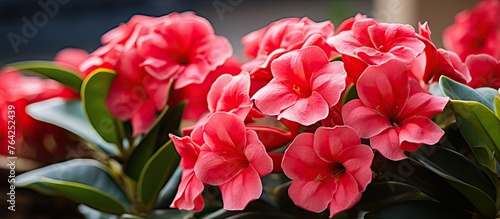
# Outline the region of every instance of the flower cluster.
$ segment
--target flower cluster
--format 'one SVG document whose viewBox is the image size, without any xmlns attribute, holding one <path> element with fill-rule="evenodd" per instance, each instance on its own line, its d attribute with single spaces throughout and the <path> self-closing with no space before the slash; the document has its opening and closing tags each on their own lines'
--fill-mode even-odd
<svg viewBox="0 0 500 219">
<path fill-rule="evenodd" d="M 251 201 L 258 200 L 266 189 L 262 179 L 272 174 L 280 174 L 292 182 L 288 185 L 288 196 L 296 206 L 315 213 L 327 212 L 330 218 L 351 208 L 361 200 L 363 193 L 375 177 L 373 164 L 377 157 L 396 163 L 404 160 L 423 145 L 437 146 L 446 132 L 431 119 L 442 112 L 449 102 L 449 98 L 430 93 L 432 85 L 445 76 L 469 89 L 483 87 L 500 88 L 500 2 L 496 0 L 483 0 L 474 8 L 457 15 L 454 24 L 445 31 L 444 38 L 446 48 L 437 48 L 431 38 L 429 23 L 419 23 L 417 30 L 407 24 L 385 23 L 360 14 L 346 20 L 336 28 L 330 21 L 316 22 L 308 18 L 285 18 L 246 35 L 241 40 L 247 61 L 242 63 L 233 56 L 232 47 L 226 38 L 216 35 L 209 21 L 192 13 L 174 13 L 156 18 L 138 15 L 104 35 L 101 39 L 103 46 L 90 54 L 76 49 L 63 50 L 55 59 L 58 63 L 72 69 L 84 78 L 89 77 L 100 68 L 112 69 L 116 73 L 104 102 L 105 106 L 112 116 L 122 121 L 130 121 L 133 129 L 128 138 L 132 151 L 135 143 L 147 139 L 159 113 L 166 108 L 187 100 L 182 118 L 193 126 L 183 126 L 180 133 L 166 133 L 165 148 L 171 142 L 180 156 L 181 180 L 170 208 L 202 211 L 206 203 L 203 194 L 207 185 L 219 188 L 225 210 L 244 210 Z M 122 153 L 126 161 L 135 154 Z M 2 77 L 18 77 L 5 73 Z"/>
</svg>

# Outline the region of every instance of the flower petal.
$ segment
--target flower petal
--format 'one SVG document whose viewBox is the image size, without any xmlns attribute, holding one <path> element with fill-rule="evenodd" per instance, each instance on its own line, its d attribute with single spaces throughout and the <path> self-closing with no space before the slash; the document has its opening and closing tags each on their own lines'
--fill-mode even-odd
<svg viewBox="0 0 500 219">
<path fill-rule="evenodd" d="M 267 153 L 265 148 L 263 144 L 259 140 L 255 131 L 249 129 L 246 133 L 247 144 L 245 148 L 244 153 L 249 162 L 251 166 L 253 166 L 258 173 L 260 177 L 267 175 L 273 170 L 273 162 Z"/>
<path fill-rule="evenodd" d="M 432 145 L 437 143 L 444 134 L 444 131 L 430 119 L 425 117 L 416 116 L 408 119 L 404 120 L 404 125 L 400 127 L 399 132 L 399 139 L 400 143 L 406 142 L 422 144 L 427 144 Z"/>
<path fill-rule="evenodd" d="M 181 181 L 178 188 L 176 195 L 170 207 L 172 208 L 176 208 L 180 210 L 189 210 L 202 211 L 204 204 L 204 200 L 202 196 L 202 191 L 204 190 L 204 186 L 202 182 L 196 178 L 195 174 L 193 170 L 183 170 Z"/>
<path fill-rule="evenodd" d="M 361 192 L 358 187 L 358 183 L 357 183 L 355 178 L 348 173 L 346 173 L 339 179 L 337 189 L 334 195 L 329 207 L 330 213 L 330 218 L 331 218 L 338 213 L 348 209 L 355 205 L 361 198 Z"/>
<path fill-rule="evenodd" d="M 330 178 L 329 180 L 323 182 L 321 181 L 293 181 L 288 189 L 288 193 L 290 197 L 297 206 L 310 211 L 318 213 L 324 211 L 332 200 L 333 195 L 337 189 L 337 185 L 334 179 Z"/>
<path fill-rule="evenodd" d="M 291 121 L 294 121 L 306 126 L 311 125 L 327 117 L 329 112 L 329 108 L 328 104 L 324 98 L 317 92 L 313 91 L 310 97 L 297 100 L 297 102 L 286 109 L 282 113 L 278 115 L 278 120 L 284 118 Z"/>
<path fill-rule="evenodd" d="M 346 125 L 350 126 L 356 130 L 357 134 L 362 138 L 370 138 L 378 134 L 387 129 L 392 127 L 387 118 L 379 114 L 374 110 L 370 109 L 363 105 L 362 100 L 350 100 L 342 109 L 342 116 Z"/>
<path fill-rule="evenodd" d="M 371 138 L 370 139 L 370 144 L 372 148 L 377 150 L 385 157 L 391 160 L 396 161 L 408 158 L 404 155 L 404 151 L 401 147 L 398 134 L 394 128 L 390 128 L 379 134 Z"/>
<path fill-rule="evenodd" d="M 262 192 L 262 184 L 258 172 L 251 166 L 250 166 L 244 170 L 230 181 L 224 184 L 219 186 L 221 192 L 224 205 L 223 208 L 226 210 L 243 210 L 247 206 L 249 202 L 257 199 L 261 196 Z"/>
</svg>

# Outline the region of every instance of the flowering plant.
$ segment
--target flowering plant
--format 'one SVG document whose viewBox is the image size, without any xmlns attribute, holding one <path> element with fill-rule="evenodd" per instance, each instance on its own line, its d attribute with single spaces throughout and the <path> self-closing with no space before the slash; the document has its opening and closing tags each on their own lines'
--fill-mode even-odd
<svg viewBox="0 0 500 219">
<path fill-rule="evenodd" d="M 351 218 L 355 217 L 376 218 L 496 218 L 500 209 L 500 60 L 500 0 L 484 0 L 476 6 L 457 15 L 455 23 L 446 30 L 443 37 L 447 50 L 436 47 L 430 37 L 431 32 L 428 23 L 419 24 L 417 32 L 408 24 L 383 23 L 359 14 L 346 20 L 335 30 L 331 21 L 316 22 L 306 18 L 285 18 L 246 35 L 242 40 L 248 61 L 242 65 L 233 55 L 231 45 L 225 37 L 216 35 L 208 20 L 191 13 L 175 13 L 155 18 L 138 15 L 102 36 L 103 46 L 90 54 L 76 49 L 63 50 L 54 61 L 29 61 L 9 64 L 0 77 L 22 77 L 13 71 L 37 73 L 65 85 L 71 95 L 29 104 L 25 110 L 35 119 L 61 127 L 80 137 L 81 145 L 92 151 L 83 158 L 73 159 L 30 171 L 16 177 L 16 186 L 29 188 L 51 195 L 64 196 L 82 204 L 79 209 L 90 218 L 119 215 L 123 218 L 157 217 L 162 218 Z M 488 19 L 479 18 L 486 13 Z"/>
</svg>

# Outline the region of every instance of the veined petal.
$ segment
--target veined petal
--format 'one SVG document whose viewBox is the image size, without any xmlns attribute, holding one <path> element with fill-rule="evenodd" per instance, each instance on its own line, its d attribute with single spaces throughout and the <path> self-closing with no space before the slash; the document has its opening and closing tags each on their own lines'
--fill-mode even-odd
<svg viewBox="0 0 500 219">
<path fill-rule="evenodd" d="M 267 175 L 272 172 L 273 166 L 273 162 L 267 153 L 265 148 L 258 138 L 256 132 L 252 130 L 249 130 L 246 132 L 247 144 L 245 148 L 244 153 L 246 157 L 250 163 L 250 165 L 254 167 L 261 177 Z"/>
<path fill-rule="evenodd" d="M 170 207 L 172 208 L 176 208 L 180 210 L 190 210 L 201 211 L 204 206 L 204 200 L 202 196 L 202 193 L 204 189 L 204 185 L 201 181 L 197 179 L 193 170 L 183 170 L 181 181 L 178 188 L 176 195 Z"/>
<path fill-rule="evenodd" d="M 355 178 L 348 173 L 345 173 L 339 180 L 337 189 L 329 206 L 330 214 L 330 219 L 338 213 L 348 209 L 355 205 L 361 198 L 361 192 L 364 191 L 359 189 L 358 184 Z"/>
<path fill-rule="evenodd" d="M 396 161 L 408 158 L 404 155 L 404 151 L 401 147 L 397 131 L 393 128 L 390 128 L 375 136 L 370 138 L 370 144 L 372 148 L 377 150 L 385 157 L 391 160 Z"/>
<path fill-rule="evenodd" d="M 428 118 L 419 116 L 415 116 L 408 119 L 404 120 L 404 125 L 400 127 L 399 132 L 399 141 L 401 145 L 404 141 L 408 142 L 422 144 L 427 144 L 432 145 L 438 142 L 440 138 L 444 135 L 444 131 L 437 125 L 433 121 Z"/>
<path fill-rule="evenodd" d="M 330 202 L 332 201 L 332 198 L 337 189 L 337 185 L 334 180 L 335 179 L 331 178 L 325 182 L 319 181 L 293 181 L 288 189 L 288 193 L 293 202 L 299 207 L 314 212 L 319 213 L 325 210 Z"/>
<path fill-rule="evenodd" d="M 277 81 L 273 79 L 265 86 L 256 92 L 251 99 L 255 99 L 255 104 L 264 114 L 271 115 L 278 115 L 282 110 L 287 108 L 294 104 L 297 100 L 301 98 L 298 94 L 291 92 L 289 87 L 288 87 L 282 83 Z"/>
<path fill-rule="evenodd" d="M 314 181 L 317 177 L 328 176 L 331 172 L 331 164 L 319 158 L 315 151 L 313 150 L 314 138 L 314 134 L 310 133 L 303 133 L 299 134 L 289 146 L 285 152 L 282 164 L 283 170 L 286 176 L 293 180 L 310 181 Z"/>
<path fill-rule="evenodd" d="M 239 162 L 232 162 L 236 159 L 242 160 L 246 158 L 241 157 L 236 154 L 231 154 L 235 156 L 232 160 L 225 159 L 228 157 L 226 156 L 221 156 L 220 153 L 213 152 L 206 144 L 201 147 L 201 150 L 197 161 L 194 167 L 194 169 L 197 178 L 204 183 L 212 185 L 217 186 L 227 183 L 235 177 L 239 175 L 242 171 L 248 167 L 248 165 L 246 166 L 239 165 L 238 166 Z"/>
<path fill-rule="evenodd" d="M 237 116 L 238 115 L 222 112 L 218 112 L 211 115 L 203 127 L 203 137 L 208 147 L 215 152 L 225 147 L 230 148 L 240 148 L 242 151 L 246 143 L 246 139 L 242 137 L 246 134 L 245 126 L 242 119 Z"/>
<path fill-rule="evenodd" d="M 317 92 L 313 91 L 310 97 L 297 100 L 297 102 L 286 109 L 282 113 L 278 115 L 278 120 L 282 118 L 292 121 L 294 121 L 306 126 L 311 125 L 321 120 L 326 118 L 328 116 L 329 108 L 328 104 L 324 98 Z"/>
<path fill-rule="evenodd" d="M 346 125 L 350 126 L 356 130 L 357 134 L 362 138 L 370 138 L 374 136 L 379 134 L 385 130 L 392 127 L 388 119 L 376 111 L 365 106 L 361 100 L 350 100 L 342 109 L 342 116 Z"/>
<path fill-rule="evenodd" d="M 320 158 L 327 162 L 335 162 L 333 161 L 342 162 L 338 158 L 339 154 L 344 150 L 352 146 L 361 144 L 361 140 L 355 130 L 348 126 L 337 126 L 333 128 L 329 128 L 321 127 L 316 130 L 314 140 L 314 150 Z"/>
<path fill-rule="evenodd" d="M 243 210 L 248 204 L 250 202 L 257 199 L 261 196 L 262 192 L 262 184 L 258 172 L 251 166 L 250 166 L 244 170 L 230 181 L 224 184 L 219 186 L 221 192 L 224 205 L 223 208 L 226 210 Z"/>
</svg>

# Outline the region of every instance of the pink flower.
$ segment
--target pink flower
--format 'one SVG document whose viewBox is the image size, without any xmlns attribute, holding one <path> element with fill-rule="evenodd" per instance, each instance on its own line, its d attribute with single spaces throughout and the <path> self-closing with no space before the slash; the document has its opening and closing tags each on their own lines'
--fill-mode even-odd
<svg viewBox="0 0 500 219">
<path fill-rule="evenodd" d="M 373 19 L 362 19 L 353 23 L 352 30 L 347 31 L 343 31 L 327 40 L 330 45 L 334 46 L 337 51 L 342 54 L 342 59 L 345 64 L 346 71 L 353 82 L 356 83 L 361 74 L 368 65 L 378 65 L 386 62 L 391 59 L 398 59 L 408 65 L 412 63 L 417 56 L 423 52 L 425 45 L 417 37 L 414 30 L 410 25 L 381 23 Z"/>
<path fill-rule="evenodd" d="M 241 39 L 244 46 L 244 54 L 249 57 L 254 59 L 243 65 L 242 69 L 251 73 L 252 85 L 251 94 L 269 82 L 272 78 L 270 67 L 272 61 L 287 52 L 313 45 L 317 46 L 323 49 L 329 58 L 335 57 L 336 52 L 325 41 L 329 36 L 333 36 L 334 32 L 334 25 L 329 21 L 317 23 L 304 16 L 303 18 L 286 18 L 272 23 L 266 27 L 255 31 L 248 34 Z"/>
<path fill-rule="evenodd" d="M 490 55 L 497 59 L 500 59 L 500 1 L 496 0 L 482 0 L 474 8 L 460 12 L 455 17 L 455 23 L 447 28 L 443 34 L 443 43 L 446 48 L 457 53 L 463 61 L 469 54 L 476 54 L 485 53 Z"/>
<path fill-rule="evenodd" d="M 172 78 L 177 79 L 174 83 L 174 88 L 178 89 L 193 83 L 202 83 L 209 73 L 227 61 L 232 55 L 232 48 L 228 40 L 224 37 L 215 35 L 214 31 L 208 20 L 190 13 L 172 13 L 166 18 L 168 20 L 159 24 L 155 29 L 154 33 L 149 34 L 143 39 L 142 43 L 138 46 L 140 54 L 145 58 L 141 64 L 150 75 L 160 80 Z"/>
<path fill-rule="evenodd" d="M 186 104 L 183 115 L 183 119 L 192 120 L 198 120 L 201 116 L 209 111 L 208 107 L 207 98 L 208 93 L 211 87 L 219 76 L 226 74 L 235 75 L 241 72 L 241 65 L 240 61 L 233 57 L 226 61 L 226 63 L 220 66 L 215 70 L 209 73 L 202 84 L 191 84 L 184 87 L 180 89 L 175 90 L 169 98 L 168 103 L 170 105 L 174 105 L 184 100 L 187 101 Z"/>
<path fill-rule="evenodd" d="M 442 111 L 449 99 L 433 96 L 427 93 L 420 87 L 416 81 L 409 81 L 407 73 L 408 68 L 406 64 L 398 60 L 391 60 L 378 66 L 371 66 L 366 69 L 365 73 L 360 77 L 356 86 L 358 93 L 360 99 L 352 100 L 345 104 L 342 110 L 342 114 L 345 124 L 354 128 L 361 138 L 370 138 L 371 147 L 377 150 L 385 157 L 392 160 L 400 160 L 406 158 L 402 151 L 408 151 L 412 152 L 418 149 L 422 143 L 431 145 L 437 143 L 445 132 L 429 118 Z"/>
<path fill-rule="evenodd" d="M 424 53 L 419 55 L 411 67 L 411 71 L 416 78 L 424 87 L 433 82 L 437 82 L 442 74 L 443 75 L 462 83 L 467 83 L 470 79 L 469 71 L 466 65 L 464 64 L 456 53 L 442 49 L 437 49 L 431 40 L 430 35 L 431 33 L 427 23 L 421 24 L 419 22 L 419 33 L 417 36 L 425 45 Z"/>
<path fill-rule="evenodd" d="M 177 151 L 181 157 L 180 166 L 183 170 L 181 180 L 175 197 L 170 207 L 179 209 L 201 211 L 204 206 L 204 200 L 202 196 L 202 193 L 204 189 L 204 184 L 195 176 L 194 168 L 199 156 L 201 144 L 203 144 L 203 139 L 192 138 L 188 136 L 180 138 L 172 134 L 168 134 L 172 140 Z"/>
<path fill-rule="evenodd" d="M 341 32 L 351 30 L 353 25 L 356 21 L 365 19 L 368 17 L 365 15 L 363 15 L 359 13 L 354 16 L 356 17 L 351 17 L 345 20 L 337 27 L 335 31 L 335 35 L 339 34 Z"/>
<path fill-rule="evenodd" d="M 0 155 L 9 155 L 8 151 L 9 141 L 13 139 L 15 142 L 16 154 L 17 156 L 31 159 L 43 162 L 52 162 L 61 160 L 66 158 L 68 145 L 76 145 L 77 143 L 69 137 L 69 133 L 65 130 L 57 126 L 36 120 L 26 113 L 26 106 L 30 104 L 58 97 L 68 99 L 80 97 L 74 91 L 52 80 L 23 76 L 20 72 L 8 69 L 1 69 L 0 74 L 0 121 L 3 125 L 0 126 Z M 9 106 L 15 107 L 9 110 Z M 14 130 L 15 135 L 11 135 Z M 13 138 L 8 137 L 13 136 Z"/>
<path fill-rule="evenodd" d="M 212 115 L 203 127 L 203 136 L 205 143 L 201 148 L 199 156 L 194 168 L 196 176 L 204 183 L 220 187 L 221 191 L 225 210 L 243 210 L 249 202 L 258 199 L 262 192 L 262 186 L 260 178 L 270 173 L 273 168 L 273 162 L 266 152 L 264 147 L 257 137 L 257 134 L 251 130 L 246 130 L 243 120 L 235 114 L 219 112 Z"/>
<path fill-rule="evenodd" d="M 355 205 L 361 198 L 361 194 L 372 180 L 372 172 L 370 168 L 374 155 L 372 149 L 366 145 L 361 144 L 361 140 L 354 130 L 347 126 L 337 126 L 333 128 L 319 127 L 315 133 L 303 133 L 298 135 L 285 152 L 282 164 L 284 172 L 292 181 L 288 191 L 290 197 L 296 205 L 307 210 L 318 213 L 324 211 L 327 207 L 330 211 L 330 219 L 338 213 L 348 209 Z"/>
<path fill-rule="evenodd" d="M 213 83 L 211 88 L 207 96 L 207 100 L 208 104 L 209 112 L 213 113 L 218 112 L 227 112 L 237 114 L 241 119 L 245 119 L 251 109 L 253 105 L 249 95 L 250 85 L 250 75 L 246 72 L 242 72 L 241 74 L 234 76 L 227 74 L 222 75 Z"/>
<path fill-rule="evenodd" d="M 261 89 L 251 98 L 255 100 L 256 105 L 264 114 L 271 115 L 278 115 L 278 119 L 284 118 L 288 120 L 297 122 L 303 125 L 311 125 L 327 117 L 330 107 L 334 106 L 339 100 L 341 93 L 345 87 L 345 79 L 346 75 L 341 62 L 329 62 L 328 58 L 324 52 L 319 48 L 314 46 L 290 52 L 273 61 L 271 67 L 273 78 L 266 86 Z"/>
<path fill-rule="evenodd" d="M 176 91 L 191 84 L 202 84 L 207 76 L 228 60 L 232 55 L 232 49 L 227 39 L 215 35 L 213 29 L 207 20 L 191 13 L 173 13 L 162 17 L 155 18 L 139 15 L 133 17 L 126 23 L 106 33 L 102 38 L 103 46 L 92 53 L 80 66 L 81 71 L 87 73 L 99 68 L 107 68 L 115 70 L 117 73 L 105 103 L 111 114 L 122 121 L 131 120 L 133 128 L 133 136 L 146 132 L 154 122 L 156 113 L 164 108 L 168 100 L 171 83 Z"/>
<path fill-rule="evenodd" d="M 54 61 L 58 64 L 70 69 L 77 73 L 78 73 L 83 77 L 84 77 L 90 72 L 80 72 L 79 66 L 82 63 L 89 57 L 89 54 L 85 50 L 73 48 L 66 48 L 64 49 L 59 51 L 54 58 Z"/>
<path fill-rule="evenodd" d="M 474 88 L 483 87 L 489 87 L 493 88 L 498 89 L 500 88 L 500 61 L 489 55 L 485 54 L 480 54 L 476 55 L 469 55 L 466 59 L 466 64 L 470 71 L 472 79 L 467 85 Z"/>
</svg>

